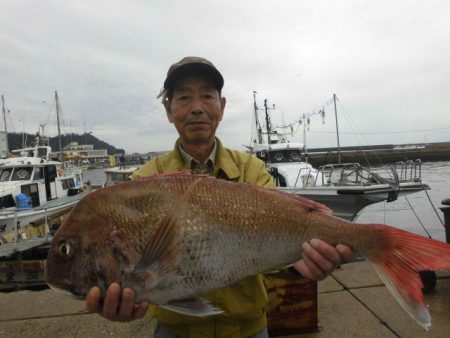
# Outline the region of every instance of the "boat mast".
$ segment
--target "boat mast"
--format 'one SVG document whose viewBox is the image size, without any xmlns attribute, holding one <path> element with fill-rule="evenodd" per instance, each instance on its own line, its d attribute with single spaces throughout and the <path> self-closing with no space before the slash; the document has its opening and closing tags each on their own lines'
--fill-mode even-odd
<svg viewBox="0 0 450 338">
<path fill-rule="evenodd" d="M 271 144 L 270 135 L 271 131 L 270 118 L 268 113 L 267 100 L 267 99 L 264 100 L 265 114 L 266 123 L 267 137 L 268 142 L 269 146 Z"/>
<path fill-rule="evenodd" d="M 269 146 L 271 143 L 271 139 L 270 137 L 271 133 L 271 123 L 269 114 L 268 110 L 271 109 L 275 109 L 275 103 L 270 109 L 267 105 L 267 99 L 265 99 L 264 102 L 265 111 L 266 127 L 268 143 Z"/>
<path fill-rule="evenodd" d="M 263 142 L 262 134 L 262 130 L 261 126 L 259 122 L 258 115 L 258 108 L 256 102 L 256 96 L 257 92 L 255 91 L 253 91 L 254 101 L 254 105 L 255 123 L 257 135 L 257 138 L 258 144 L 262 144 Z"/>
<path fill-rule="evenodd" d="M 60 111 L 60 107 L 58 95 L 56 89 L 55 91 L 55 96 L 57 119 L 58 135 L 59 149 L 60 155 L 59 153 L 60 159 L 62 162 L 64 158 L 63 156 L 62 145 L 61 139 L 60 124 L 59 115 Z"/>
<path fill-rule="evenodd" d="M 334 109 L 335 113 L 336 127 L 337 140 L 338 156 L 338 164 L 342 163 L 341 162 L 340 145 L 339 134 L 338 119 L 337 114 L 336 101 L 337 99 L 336 94 L 333 94 Z"/>
<path fill-rule="evenodd" d="M 303 141 L 305 153 L 305 158 L 307 163 L 308 158 L 308 154 L 307 141 L 306 134 L 307 120 L 310 118 L 306 116 L 308 115 L 304 113 L 303 114 L 302 118 L 303 128 Z"/>
<path fill-rule="evenodd" d="M 6 155 L 7 157 L 9 153 L 8 136 L 6 119 L 6 113 L 4 96 L 2 94 L 1 96 L 2 106 L 2 110 L 4 122 L 5 139 L 6 151 Z"/>
</svg>

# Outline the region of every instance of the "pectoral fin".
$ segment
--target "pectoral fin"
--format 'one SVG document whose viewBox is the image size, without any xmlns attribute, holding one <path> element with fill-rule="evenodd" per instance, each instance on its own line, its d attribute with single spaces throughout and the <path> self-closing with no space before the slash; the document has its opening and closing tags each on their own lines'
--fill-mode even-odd
<svg viewBox="0 0 450 338">
<path fill-rule="evenodd" d="M 221 314 L 224 311 L 214 306 L 204 299 L 200 298 L 190 298 L 177 300 L 172 301 L 165 305 L 159 305 L 164 309 L 185 315 L 198 317 L 202 317 Z"/>
<path fill-rule="evenodd" d="M 191 185 L 175 203 L 156 227 L 156 230 L 149 239 L 143 251 L 140 259 L 137 263 L 133 271 L 125 278 L 125 283 L 127 280 L 135 282 L 144 282 L 146 288 L 157 285 L 163 277 L 173 272 L 181 260 L 185 247 L 182 230 L 178 223 L 178 219 L 192 192 L 199 180 L 195 180 Z M 152 276 L 148 280 L 144 276 Z"/>
</svg>

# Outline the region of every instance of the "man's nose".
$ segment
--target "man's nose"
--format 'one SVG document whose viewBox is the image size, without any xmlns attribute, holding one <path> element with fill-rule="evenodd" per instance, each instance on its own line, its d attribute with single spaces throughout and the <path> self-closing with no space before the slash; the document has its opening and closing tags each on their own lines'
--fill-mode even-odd
<svg viewBox="0 0 450 338">
<path fill-rule="evenodd" d="M 204 112 L 204 108 L 202 103 L 201 100 L 194 100 L 192 106 L 191 110 L 192 114 L 196 114 L 196 115 L 205 113 Z"/>
</svg>

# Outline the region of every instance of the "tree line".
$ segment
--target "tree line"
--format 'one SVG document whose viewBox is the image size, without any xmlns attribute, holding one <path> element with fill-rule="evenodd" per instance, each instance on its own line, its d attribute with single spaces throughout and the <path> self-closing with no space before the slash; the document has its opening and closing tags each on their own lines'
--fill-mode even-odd
<svg viewBox="0 0 450 338">
<path fill-rule="evenodd" d="M 70 133 L 72 134 L 66 134 L 61 136 L 61 140 L 62 148 L 72 142 L 77 142 L 79 145 L 84 144 L 88 144 L 93 145 L 93 149 L 106 149 L 108 154 L 115 155 L 113 154 L 124 153 L 124 149 L 117 148 L 99 139 L 90 133 L 78 134 Z M 31 134 L 13 133 L 8 133 L 8 139 L 9 151 L 31 146 L 35 142 L 36 136 Z M 59 144 L 58 137 L 56 136 L 54 137 L 49 137 L 48 142 L 53 151 L 59 151 Z"/>
</svg>

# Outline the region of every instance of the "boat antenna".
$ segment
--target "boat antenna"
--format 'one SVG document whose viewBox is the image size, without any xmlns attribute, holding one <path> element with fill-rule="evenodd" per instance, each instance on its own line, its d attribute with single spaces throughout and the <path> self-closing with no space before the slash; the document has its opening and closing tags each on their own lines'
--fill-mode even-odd
<svg viewBox="0 0 450 338">
<path fill-rule="evenodd" d="M 59 115 L 61 107 L 60 106 L 58 95 L 57 91 L 55 89 L 55 99 L 57 119 L 58 137 L 59 147 L 59 151 L 60 161 L 63 161 L 64 157 L 63 158 L 62 144 L 61 140 L 60 123 Z"/>
<path fill-rule="evenodd" d="M 1 96 L 2 106 L 2 110 L 4 122 L 5 141 L 6 155 L 7 158 L 9 153 L 8 136 L 7 126 L 6 117 L 6 113 L 4 96 L 2 94 Z"/>
<path fill-rule="evenodd" d="M 253 91 L 254 101 L 254 105 L 255 123 L 257 135 L 257 138 L 258 144 L 262 144 L 263 143 L 262 134 L 262 130 L 261 126 L 259 122 L 258 114 L 258 110 L 259 110 L 256 103 L 256 96 L 257 92 L 255 91 Z"/>
<path fill-rule="evenodd" d="M 264 102 L 265 111 L 266 127 L 267 133 L 268 145 L 272 144 L 271 143 L 270 135 L 271 133 L 271 125 L 269 113 L 268 111 L 271 109 L 275 109 L 275 104 L 273 104 L 273 107 L 269 108 L 267 105 L 267 99 L 265 99 Z"/>
<path fill-rule="evenodd" d="M 337 140 L 338 156 L 338 164 L 342 163 L 341 162 L 340 142 L 339 137 L 339 133 L 338 120 L 336 104 L 337 98 L 336 94 L 333 94 L 334 109 L 335 113 L 336 127 Z"/>
</svg>

